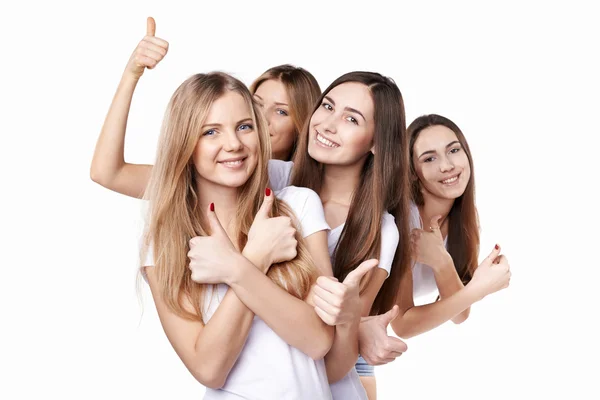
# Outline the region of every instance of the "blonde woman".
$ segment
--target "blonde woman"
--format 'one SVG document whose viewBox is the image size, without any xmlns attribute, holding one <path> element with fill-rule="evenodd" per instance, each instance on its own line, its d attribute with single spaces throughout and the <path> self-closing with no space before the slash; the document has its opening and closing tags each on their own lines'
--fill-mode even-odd
<svg viewBox="0 0 600 400">
<path fill-rule="evenodd" d="M 97 142 L 90 172 L 92 180 L 109 189 L 132 197 L 141 198 L 143 194 L 153 166 L 124 162 L 124 146 L 128 114 L 135 89 L 145 70 L 155 68 L 168 52 L 169 45 L 167 41 L 155 36 L 156 24 L 153 18 L 148 17 L 146 35 L 135 48 L 127 64 Z M 250 88 L 267 121 L 273 159 L 290 160 L 294 154 L 298 136 L 321 92 L 318 83 L 312 74 L 303 68 L 286 64 L 270 68 L 253 82 Z"/>
<path fill-rule="evenodd" d="M 241 82 L 225 73 L 197 74 L 184 82 L 175 92 L 168 107 L 147 194 L 150 212 L 147 227 L 147 253 L 143 266 L 163 328 L 177 354 L 194 377 L 207 388 L 205 399 L 252 399 L 256 398 L 327 399 L 331 397 L 323 358 L 332 345 L 333 329 L 324 323 L 314 311 L 309 292 L 318 274 L 306 247 L 312 237 L 327 228 L 318 196 L 309 189 L 290 187 L 273 194 L 267 187 L 267 163 L 270 152 L 268 135 L 260 115 L 255 112 L 251 95 Z"/>
</svg>

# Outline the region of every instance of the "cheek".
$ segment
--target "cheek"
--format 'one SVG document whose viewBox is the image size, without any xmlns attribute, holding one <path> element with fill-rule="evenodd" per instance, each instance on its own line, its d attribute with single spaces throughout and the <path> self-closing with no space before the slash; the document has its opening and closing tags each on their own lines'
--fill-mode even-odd
<svg viewBox="0 0 600 400">
<path fill-rule="evenodd" d="M 436 182 L 437 182 L 435 168 L 432 163 L 426 163 L 421 165 L 421 166 L 417 171 L 417 176 L 418 174 L 420 180 L 426 185 L 432 184 Z"/>
<path fill-rule="evenodd" d="M 358 153 L 366 153 L 371 149 L 373 141 L 373 135 L 369 133 L 355 129 L 349 129 L 344 132 L 344 145 L 349 145 L 352 149 Z"/>
</svg>

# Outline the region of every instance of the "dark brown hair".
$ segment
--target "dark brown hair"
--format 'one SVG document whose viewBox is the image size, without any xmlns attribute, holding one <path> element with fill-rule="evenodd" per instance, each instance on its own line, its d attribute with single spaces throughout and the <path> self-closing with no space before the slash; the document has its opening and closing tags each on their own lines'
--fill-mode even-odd
<svg viewBox="0 0 600 400">
<path fill-rule="evenodd" d="M 333 82 L 324 92 L 315 106 L 313 112 L 320 106 L 325 96 L 338 85 L 349 82 L 361 83 L 369 88 L 374 105 L 375 130 L 374 135 L 374 154 L 369 153 L 363 166 L 360 183 L 354 192 L 347 219 L 333 255 L 333 270 L 335 277 L 341 281 L 364 260 L 372 258 L 379 259 L 381 247 L 381 229 L 383 213 L 388 210 L 394 217 L 399 231 L 400 238 L 390 273 L 379 292 L 372 306 L 371 315 L 386 311 L 393 306 L 401 277 L 410 264 L 409 227 L 409 163 L 404 106 L 401 93 L 396 84 L 391 79 L 377 73 L 367 72 L 352 72 L 342 76 Z M 308 187 L 319 193 L 321 188 L 324 170 L 323 165 L 310 157 L 308 153 L 308 132 L 309 126 L 307 122 L 298 142 L 298 149 L 294 158 L 294 167 L 292 175 L 292 185 Z"/>
</svg>

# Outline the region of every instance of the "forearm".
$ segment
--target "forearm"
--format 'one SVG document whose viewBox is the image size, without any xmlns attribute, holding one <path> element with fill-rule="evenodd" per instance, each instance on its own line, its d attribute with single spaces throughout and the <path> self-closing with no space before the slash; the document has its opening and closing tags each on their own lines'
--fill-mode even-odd
<svg viewBox="0 0 600 400">
<path fill-rule="evenodd" d="M 235 363 L 244 346 L 252 325 L 254 313 L 243 304 L 232 290 L 228 290 L 226 295 L 220 303 L 216 311 L 205 326 L 195 343 L 195 353 L 199 364 L 210 368 L 210 373 L 205 374 L 212 377 L 213 381 L 217 382 L 217 386 L 222 386 Z"/>
<path fill-rule="evenodd" d="M 414 306 L 410 308 L 393 320 L 391 324 L 394 331 L 397 335 L 403 338 L 409 338 L 423 333 L 433 329 L 454 318 L 470 307 L 474 303 L 480 300 L 483 297 L 473 288 L 468 285 L 462 289 L 450 296 L 430 304 L 419 306 Z"/>
<path fill-rule="evenodd" d="M 320 319 L 311 306 L 304 301 L 294 297 L 273 282 L 249 262 L 245 260 L 236 271 L 236 274 L 229 283 L 231 287 L 242 302 L 257 315 L 286 342 L 290 345 L 297 348 L 314 359 L 323 358 L 331 346 L 333 338 L 333 328 L 327 325 Z"/>
<path fill-rule="evenodd" d="M 330 384 L 338 381 L 344 377 L 355 365 L 358 358 L 358 328 L 360 321 L 353 322 L 355 323 L 340 325 L 336 326 L 334 338 L 332 347 L 325 357 L 325 362 L 328 379 Z"/>
<path fill-rule="evenodd" d="M 463 289 L 464 285 L 459 277 L 451 258 L 449 257 L 445 264 L 434 269 L 434 276 L 440 295 L 440 299 L 444 299 L 449 297 Z M 455 323 L 462 323 L 469 317 L 470 308 L 467 308 L 451 320 Z"/>
<path fill-rule="evenodd" d="M 201 363 L 208 364 L 204 360 L 210 360 L 211 376 L 222 386 L 240 354 L 244 346 L 251 328 L 255 314 L 241 302 L 233 290 L 229 289 L 213 315 L 204 328 L 195 345 L 195 350 Z M 263 261 L 254 255 L 243 252 L 245 257 L 259 268 L 264 268 Z"/>
</svg>

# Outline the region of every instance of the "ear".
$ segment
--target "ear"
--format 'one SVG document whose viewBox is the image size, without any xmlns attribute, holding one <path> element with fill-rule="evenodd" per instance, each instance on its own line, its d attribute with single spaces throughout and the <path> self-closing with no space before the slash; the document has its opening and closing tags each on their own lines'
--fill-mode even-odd
<svg viewBox="0 0 600 400">
<path fill-rule="evenodd" d="M 370 151 L 374 156 L 375 154 L 375 147 L 373 144 L 373 146 L 370 150 Z"/>
</svg>

